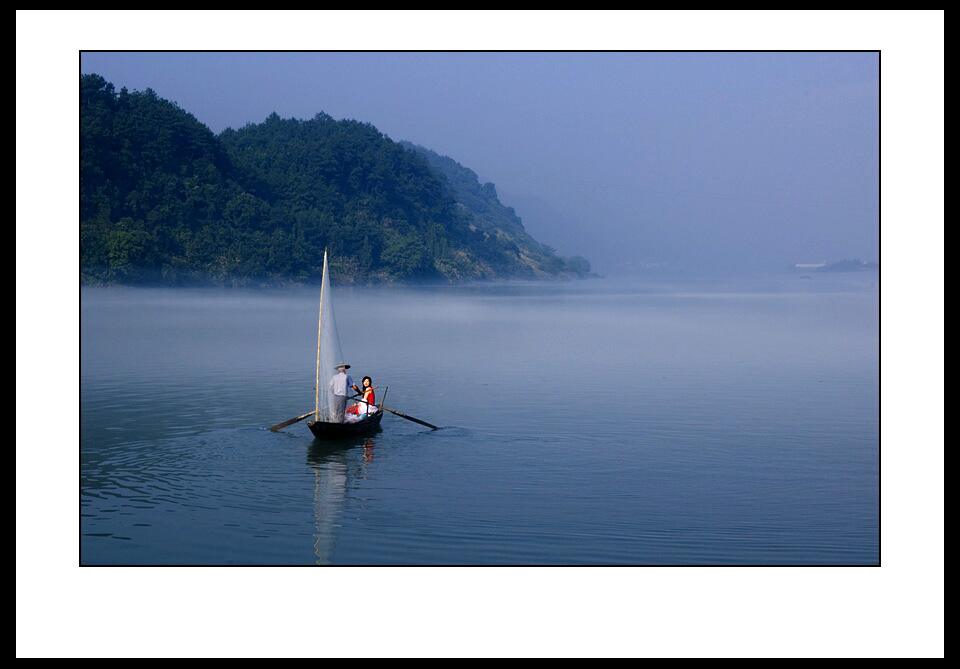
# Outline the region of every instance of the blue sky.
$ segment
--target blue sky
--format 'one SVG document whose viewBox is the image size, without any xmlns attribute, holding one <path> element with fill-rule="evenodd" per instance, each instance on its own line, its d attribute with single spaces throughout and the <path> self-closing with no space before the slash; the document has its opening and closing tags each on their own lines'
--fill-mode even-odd
<svg viewBox="0 0 960 669">
<path fill-rule="evenodd" d="M 449 156 L 496 184 L 503 203 L 515 207 L 531 234 L 568 255 L 585 254 L 600 271 L 616 273 L 652 263 L 695 269 L 781 269 L 795 263 L 857 258 L 878 261 L 879 231 L 880 54 L 873 52 L 496 52 L 128 53 L 83 53 L 80 72 L 100 74 L 117 86 L 139 91 L 149 87 L 193 114 L 215 132 L 261 121 L 273 111 L 284 117 L 309 118 L 319 112 L 369 122 L 394 140 L 408 140 Z"/>
</svg>

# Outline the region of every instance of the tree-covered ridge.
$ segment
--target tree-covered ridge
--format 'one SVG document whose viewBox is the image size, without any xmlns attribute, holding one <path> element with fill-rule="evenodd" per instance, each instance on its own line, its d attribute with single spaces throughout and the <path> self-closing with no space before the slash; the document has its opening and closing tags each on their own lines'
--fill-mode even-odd
<svg viewBox="0 0 960 669">
<path fill-rule="evenodd" d="M 119 92 L 100 76 L 81 76 L 81 280 L 89 282 L 243 283 L 317 280 L 322 267 L 323 249 L 330 248 L 334 277 L 341 282 L 387 282 L 413 280 L 457 280 L 585 273 L 590 267 L 562 259 L 527 236 L 515 215 L 487 196 L 482 202 L 445 170 L 438 169 L 431 156 L 392 141 L 368 123 L 335 120 L 322 113 L 307 121 L 270 116 L 263 122 L 216 135 L 174 103 L 159 98 L 153 91 Z"/>
<path fill-rule="evenodd" d="M 304 248 L 320 249 L 317 260 L 322 263 L 322 248 L 329 247 L 334 259 L 334 268 L 342 280 L 355 281 L 453 278 L 470 275 L 475 264 L 469 256 L 456 255 L 459 222 L 455 202 L 446 186 L 420 157 L 389 140 L 371 125 L 352 121 L 336 121 L 322 113 L 308 121 L 284 120 L 273 114 L 263 123 L 221 133 L 221 138 L 231 158 L 246 171 L 268 196 L 275 213 Z"/>
<path fill-rule="evenodd" d="M 251 270 L 244 260 L 246 247 L 255 243 L 241 213 L 246 205 L 258 208 L 261 215 L 269 211 L 267 203 L 251 195 L 240 182 L 244 179 L 214 134 L 191 115 L 148 89 L 141 93 L 120 92 L 98 75 L 82 76 L 80 102 L 81 268 L 83 280 L 115 282 L 217 280 Z"/>
<path fill-rule="evenodd" d="M 514 209 L 501 203 L 493 183 L 481 183 L 476 173 L 447 156 L 442 156 L 431 150 L 406 142 L 400 142 L 404 146 L 422 154 L 437 171 L 445 177 L 454 190 L 458 203 L 469 212 L 468 219 L 472 228 L 481 230 L 485 235 L 507 241 L 527 268 L 516 268 L 519 274 L 527 273 L 533 275 L 566 273 L 584 276 L 590 273 L 590 263 L 583 257 L 564 258 L 557 256 L 554 249 L 538 242 L 527 233 Z"/>
</svg>

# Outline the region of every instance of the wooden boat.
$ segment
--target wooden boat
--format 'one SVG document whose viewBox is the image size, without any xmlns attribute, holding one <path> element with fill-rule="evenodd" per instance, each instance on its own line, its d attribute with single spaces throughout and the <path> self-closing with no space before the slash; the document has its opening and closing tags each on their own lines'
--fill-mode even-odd
<svg viewBox="0 0 960 669">
<path fill-rule="evenodd" d="M 314 421 L 306 423 L 316 439 L 329 440 L 347 438 L 367 434 L 379 429 L 384 412 L 379 409 L 376 413 L 368 414 L 367 417 L 355 422 L 338 423 Z"/>
<path fill-rule="evenodd" d="M 325 250 L 321 288 L 320 311 L 318 329 L 315 406 L 314 410 L 272 426 L 270 430 L 274 432 L 314 416 L 316 420 L 307 423 L 315 438 L 321 440 L 342 439 L 367 434 L 378 429 L 385 411 L 404 419 L 435 430 L 441 429 L 435 425 L 384 406 L 383 398 L 378 406 L 360 399 L 358 403 L 364 417 L 357 420 L 348 420 L 344 411 L 344 394 L 334 394 L 338 389 L 342 393 L 349 390 L 352 384 L 349 378 L 344 379 L 339 376 L 351 366 L 343 362 L 331 302 L 327 255 Z M 340 387 L 345 379 L 346 387 Z"/>
<path fill-rule="evenodd" d="M 336 416 L 335 403 L 330 400 L 333 392 L 332 383 L 326 383 L 336 369 L 343 363 L 332 305 L 327 255 L 325 250 L 322 277 L 318 331 L 315 409 L 313 413 L 316 420 L 306 423 L 316 439 L 325 440 L 341 439 L 369 433 L 379 428 L 384 412 L 382 406 L 372 406 L 372 411 L 359 420 L 348 422 L 342 413 Z"/>
</svg>

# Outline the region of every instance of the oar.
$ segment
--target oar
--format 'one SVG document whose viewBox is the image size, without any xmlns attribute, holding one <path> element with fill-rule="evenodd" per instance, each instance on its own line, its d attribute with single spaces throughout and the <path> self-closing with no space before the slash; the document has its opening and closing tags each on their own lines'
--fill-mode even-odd
<svg viewBox="0 0 960 669">
<path fill-rule="evenodd" d="M 379 406 L 380 409 L 385 410 L 403 418 L 430 428 L 434 430 L 439 430 L 439 427 L 422 420 L 412 417 L 402 413 L 383 406 Z M 373 406 L 378 406 L 358 398 L 351 398 L 368 405 Z"/>
<path fill-rule="evenodd" d="M 400 417 L 425 426 L 430 428 L 434 430 L 439 430 L 440 428 L 436 426 L 424 421 L 404 414 L 386 407 L 381 406 L 380 408 L 384 410 L 388 411 Z"/>
<path fill-rule="evenodd" d="M 288 420 L 278 424 L 271 427 L 270 430 L 275 432 L 283 428 L 296 423 L 314 414 L 315 410 L 299 416 Z"/>
</svg>

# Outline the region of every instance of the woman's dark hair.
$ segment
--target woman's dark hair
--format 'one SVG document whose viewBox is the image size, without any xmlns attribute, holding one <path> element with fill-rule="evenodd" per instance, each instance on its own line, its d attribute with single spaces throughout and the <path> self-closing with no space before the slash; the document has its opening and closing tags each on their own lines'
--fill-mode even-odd
<svg viewBox="0 0 960 669">
<path fill-rule="evenodd" d="M 371 383 L 372 386 L 372 380 L 370 376 L 364 376 L 361 381 L 361 384 L 363 384 L 363 382 L 369 380 Z"/>
</svg>

